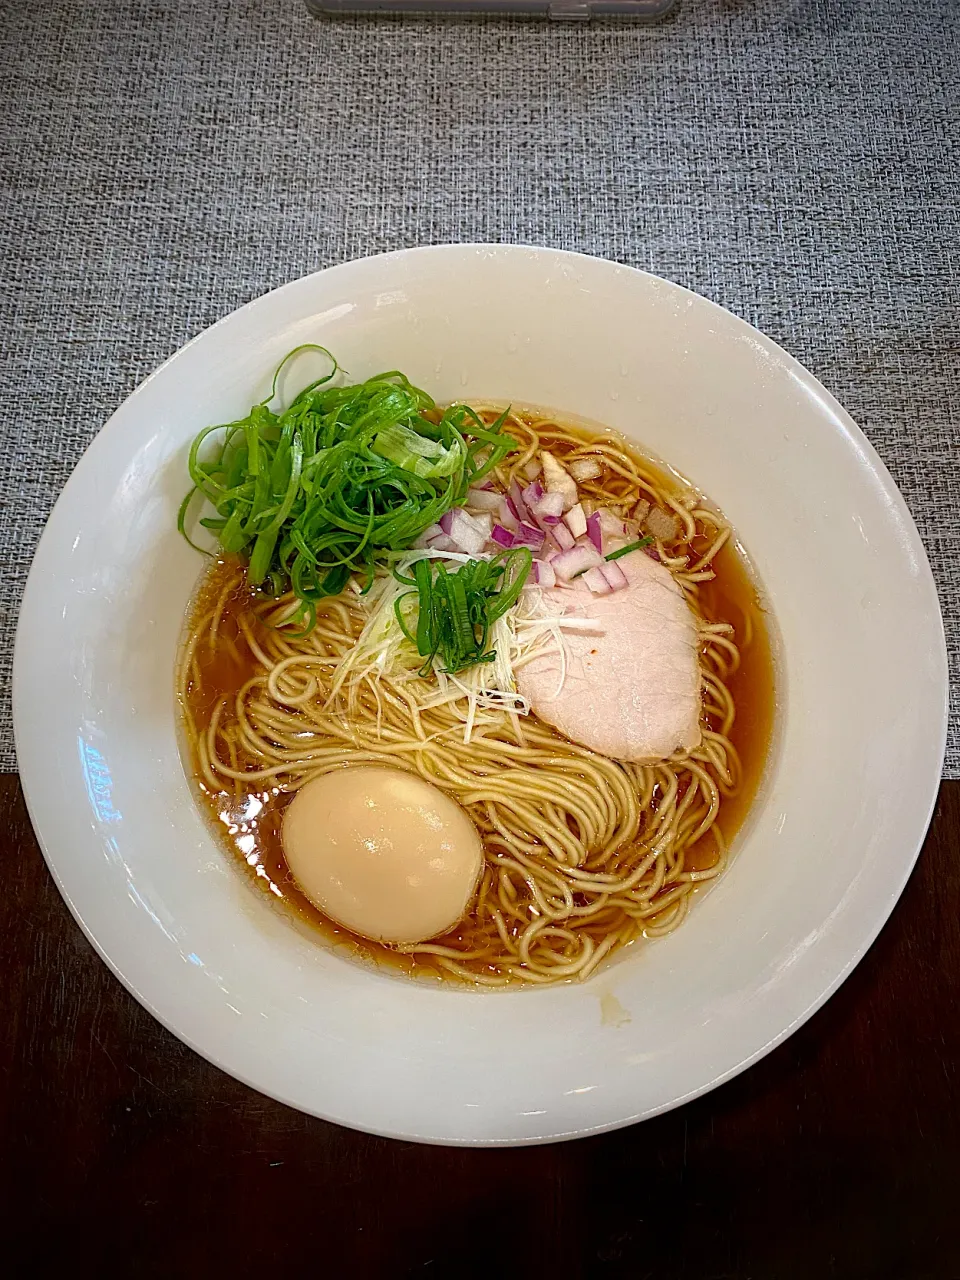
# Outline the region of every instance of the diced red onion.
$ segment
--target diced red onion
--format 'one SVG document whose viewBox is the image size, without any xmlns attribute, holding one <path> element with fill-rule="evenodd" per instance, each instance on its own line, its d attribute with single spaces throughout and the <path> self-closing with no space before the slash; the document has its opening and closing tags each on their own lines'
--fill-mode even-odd
<svg viewBox="0 0 960 1280">
<path fill-rule="evenodd" d="M 528 479 L 535 479 L 541 473 L 541 465 L 539 459 L 535 457 L 526 463 L 523 470 Z"/>
<path fill-rule="evenodd" d="M 455 549 L 470 556 L 477 556 L 482 552 L 488 540 L 486 536 L 472 531 L 458 530 L 456 524 L 454 528 L 455 532 L 449 536 L 456 544 Z"/>
<path fill-rule="evenodd" d="M 555 524 L 562 518 L 563 506 L 563 495 L 557 491 L 542 494 L 535 508 L 534 514 L 544 523 Z"/>
<path fill-rule="evenodd" d="M 548 534 L 556 524 L 558 524 L 561 518 L 559 514 L 552 514 L 555 509 L 561 509 L 562 499 L 561 495 L 543 495 L 536 505 L 528 508 L 530 513 L 530 522 L 535 523 Z"/>
<path fill-rule="evenodd" d="M 442 529 L 439 524 L 432 524 L 425 529 L 419 536 L 413 544 L 415 549 L 422 549 L 432 546 L 432 539 L 445 536 Z"/>
<path fill-rule="evenodd" d="M 453 552 L 461 550 L 453 538 L 447 535 L 440 533 L 426 544 L 428 549 L 441 552 L 453 551 Z"/>
<path fill-rule="evenodd" d="M 552 564 L 558 579 L 566 583 L 581 573 L 603 563 L 602 558 L 592 547 L 580 544 L 575 546 L 552 559 Z"/>
<path fill-rule="evenodd" d="M 499 523 L 509 530 L 515 530 L 519 525 L 520 521 L 515 508 L 510 498 L 506 496 L 501 503 L 499 513 Z"/>
<path fill-rule="evenodd" d="M 501 501 L 501 495 L 492 489 L 472 488 L 468 490 L 466 501 L 468 506 L 480 511 L 498 511 Z"/>
<path fill-rule="evenodd" d="M 609 586 L 612 591 L 617 591 L 626 588 L 629 584 L 627 577 L 617 561 L 605 561 L 600 569 Z"/>
<path fill-rule="evenodd" d="M 519 486 L 516 480 L 512 480 L 510 485 L 509 496 L 515 510 L 515 513 L 519 521 L 529 522 L 529 515 Z"/>
<path fill-rule="evenodd" d="M 599 566 L 594 566 L 582 574 L 582 581 L 594 594 L 603 595 L 609 594 L 612 589 L 605 576 L 603 569 Z"/>
<path fill-rule="evenodd" d="M 578 538 L 587 532 L 587 521 L 582 507 L 578 502 L 565 514 L 564 519 L 566 525 L 575 538 Z"/>
<path fill-rule="evenodd" d="M 513 546 L 526 546 L 538 551 L 542 546 L 544 541 L 544 534 L 542 530 L 531 525 L 521 522 L 518 531 L 513 535 L 514 541 Z"/>
<path fill-rule="evenodd" d="M 487 531 L 465 512 L 458 508 L 449 513 L 451 517 L 449 530 L 444 530 L 457 545 L 457 549 L 469 555 L 475 555 L 482 551 L 484 545 L 488 538 Z"/>
<path fill-rule="evenodd" d="M 495 524 L 491 530 L 490 540 L 502 548 L 507 549 L 511 549 L 515 545 L 513 532 L 506 528 L 501 524 Z"/>
<path fill-rule="evenodd" d="M 586 532 L 592 544 L 597 552 L 602 552 L 602 535 L 599 512 L 595 512 L 587 519 L 586 526 Z"/>
<path fill-rule="evenodd" d="M 544 491 L 539 481 L 534 480 L 522 490 L 522 498 L 528 509 L 532 512 L 544 495 Z"/>
<path fill-rule="evenodd" d="M 573 535 L 564 523 L 558 523 L 551 531 L 551 535 L 556 541 L 562 551 L 567 551 L 574 547 L 576 541 Z"/>
<path fill-rule="evenodd" d="M 529 581 L 534 585 L 547 588 L 554 587 L 556 583 L 556 575 L 552 564 L 544 560 L 535 560 L 532 565 Z"/>
<path fill-rule="evenodd" d="M 479 549 L 489 536 L 493 518 L 488 513 L 472 514 L 463 508 L 452 508 L 441 517 L 439 527 L 442 532 L 460 542 L 465 542 L 464 550 L 469 550 L 480 538 Z"/>
</svg>

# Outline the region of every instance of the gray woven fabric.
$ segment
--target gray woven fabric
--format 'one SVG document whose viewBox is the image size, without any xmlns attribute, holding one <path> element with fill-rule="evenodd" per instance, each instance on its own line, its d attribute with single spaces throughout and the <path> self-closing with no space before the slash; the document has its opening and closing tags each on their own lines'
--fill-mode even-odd
<svg viewBox="0 0 960 1280">
<path fill-rule="evenodd" d="M 299 0 L 21 0 L 4 6 L 0 70 L 0 342 L 0 768 L 14 768 L 8 692 L 15 615 L 31 554 L 51 505 L 84 447 L 113 409 L 156 364 L 223 313 L 290 278 L 348 257 L 425 242 L 473 239 L 524 241 L 579 249 L 647 268 L 703 292 L 771 334 L 818 374 L 864 428 L 896 477 L 918 522 L 938 577 L 954 673 L 960 670 L 960 10 L 951 0 L 682 0 L 674 16 L 658 27 L 489 20 L 310 19 Z M 955 698 L 947 770 L 960 776 L 960 699 Z"/>
</svg>

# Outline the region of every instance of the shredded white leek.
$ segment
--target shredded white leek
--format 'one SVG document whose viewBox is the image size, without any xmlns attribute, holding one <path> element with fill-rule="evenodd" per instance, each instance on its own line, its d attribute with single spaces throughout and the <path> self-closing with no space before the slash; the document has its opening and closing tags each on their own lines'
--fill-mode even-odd
<svg viewBox="0 0 960 1280">
<path fill-rule="evenodd" d="M 566 677 L 566 648 L 563 642 L 563 631 L 601 632 L 599 621 L 570 612 L 557 614 L 548 607 L 541 589 L 530 585 L 522 591 L 516 605 L 492 625 L 487 642 L 497 655 L 492 662 L 477 664 L 454 675 L 443 670 L 438 658 L 434 665 L 435 691 L 417 700 L 424 710 L 466 698 L 468 705 L 463 742 L 469 743 L 484 711 L 529 715 L 529 701 L 518 692 L 515 673 L 535 657 L 554 649 L 560 656 L 560 682 L 554 697 L 560 693 Z M 395 602 L 411 589 L 389 573 L 379 572 L 365 602 L 369 616 L 355 645 L 337 666 L 331 686 L 330 703 L 337 699 L 343 690 L 371 677 L 374 685 L 382 677 L 419 679 L 424 660 L 403 633 L 396 619 Z M 394 562 L 404 574 L 417 559 L 440 559 L 461 563 L 482 557 L 425 549 L 408 552 Z"/>
</svg>

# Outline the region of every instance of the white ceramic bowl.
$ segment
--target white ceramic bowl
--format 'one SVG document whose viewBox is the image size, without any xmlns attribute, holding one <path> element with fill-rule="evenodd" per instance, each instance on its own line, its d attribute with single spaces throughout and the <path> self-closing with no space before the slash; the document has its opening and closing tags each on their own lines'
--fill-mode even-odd
<svg viewBox="0 0 960 1280">
<path fill-rule="evenodd" d="M 300 279 L 244 307 L 201 335 L 147 380 L 111 418 L 78 465 L 52 515 L 33 563 L 18 629 L 14 685 L 17 747 L 29 807 L 51 870 L 77 921 L 131 992 L 179 1037 L 234 1076 L 302 1110 L 376 1133 L 447 1143 L 527 1143 L 597 1132 L 665 1110 L 724 1081 L 771 1049 L 820 1005 L 857 963 L 892 909 L 916 858 L 937 791 L 946 727 L 945 649 L 937 599 L 921 541 L 889 473 L 844 411 L 802 367 L 753 328 L 686 290 L 634 270 L 570 253 L 514 247 L 445 246 L 368 258 Z M 211 839 L 194 805 L 177 753 L 172 685 L 177 635 L 200 565 L 174 529 L 188 441 L 201 426 L 245 413 L 281 356 L 303 341 L 326 343 L 355 377 L 398 367 L 440 399 L 486 397 L 547 406 L 615 426 L 688 475 L 727 512 L 758 569 L 782 636 L 777 756 L 730 869 L 673 936 L 636 947 L 583 985 L 483 994 L 432 988 L 363 969 L 325 950 L 255 892 Z"/>
</svg>

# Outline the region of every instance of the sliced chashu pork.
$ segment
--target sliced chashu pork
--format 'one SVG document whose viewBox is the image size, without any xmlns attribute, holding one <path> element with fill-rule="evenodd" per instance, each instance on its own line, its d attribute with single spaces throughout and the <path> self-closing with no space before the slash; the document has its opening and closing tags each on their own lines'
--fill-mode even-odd
<svg viewBox="0 0 960 1280">
<path fill-rule="evenodd" d="M 550 614 L 570 613 L 597 620 L 593 632 L 563 631 L 566 664 L 565 676 L 560 654 L 554 646 L 538 655 L 517 671 L 518 686 L 539 718 L 556 727 L 570 739 L 610 757 L 635 763 L 662 760 L 681 750 L 691 750 L 700 743 L 701 698 L 697 625 L 681 590 L 668 570 L 640 550 L 618 560 L 630 585 L 607 596 L 595 596 L 578 580 L 569 587 L 542 590 L 545 607 Z"/>
</svg>

